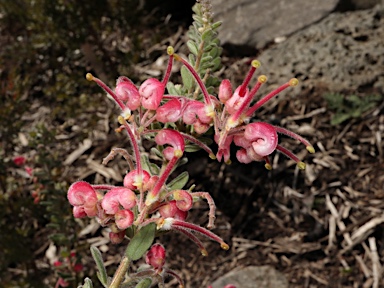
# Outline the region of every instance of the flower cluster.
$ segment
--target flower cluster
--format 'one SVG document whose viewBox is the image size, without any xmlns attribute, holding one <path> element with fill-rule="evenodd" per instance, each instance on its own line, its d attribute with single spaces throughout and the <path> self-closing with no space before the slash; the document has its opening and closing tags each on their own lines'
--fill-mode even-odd
<svg viewBox="0 0 384 288">
<path fill-rule="evenodd" d="M 276 149 L 297 162 L 299 168 L 304 169 L 305 165 L 290 151 L 278 144 L 278 133 L 287 135 L 303 143 L 309 152 L 313 153 L 315 149 L 304 138 L 286 129 L 262 122 L 249 122 L 255 111 L 286 88 L 297 85 L 297 79 L 292 79 L 267 95 L 255 103 L 254 98 L 259 88 L 267 79 L 263 74 L 252 89 L 247 88 L 251 79 L 260 63 L 255 60 L 243 83 L 233 91 L 229 79 L 222 80 L 217 97 L 209 94 L 203 81 L 193 67 L 184 59 L 174 52 L 173 47 L 168 47 L 169 60 L 164 78 L 160 81 L 154 78 L 148 79 L 137 88 L 130 79 L 124 76 L 118 77 L 115 89 L 111 89 L 99 79 L 88 73 L 86 77 L 89 81 L 94 81 L 110 95 L 121 109 L 121 114 L 118 119 L 120 125 L 115 131 L 126 131 L 129 137 L 132 153 L 120 148 L 114 148 L 102 163 L 106 164 L 117 154 L 122 154 L 128 162 L 130 168 L 124 179 L 122 186 L 91 184 L 84 181 L 75 182 L 70 187 L 67 194 L 69 202 L 73 205 L 73 213 L 76 218 L 95 217 L 102 226 L 110 228 L 110 241 L 117 244 L 122 242 L 128 230 L 135 233 L 151 223 L 155 223 L 158 231 L 176 230 L 187 236 L 198 246 L 203 255 L 207 255 L 206 249 L 196 234 L 205 236 L 218 243 L 226 250 L 230 248 L 220 237 L 203 227 L 186 221 L 188 214 L 194 202 L 201 198 L 206 199 L 209 205 L 209 215 L 208 228 L 214 228 L 215 210 L 215 203 L 208 192 L 193 192 L 193 188 L 184 191 L 181 187 L 174 188 L 168 182 L 168 178 L 177 166 L 185 151 L 187 144 L 194 144 L 205 150 L 211 158 L 230 163 L 230 146 L 233 142 L 239 148 L 235 156 L 240 162 L 265 161 L 267 169 L 271 169 L 269 157 Z M 165 94 L 166 86 L 169 80 L 174 60 L 179 61 L 184 65 L 198 85 L 202 96 L 193 98 L 187 96 Z M 163 160 L 163 165 L 154 169 L 144 163 L 138 146 L 143 137 L 153 140 L 157 145 L 158 153 Z M 156 275 L 162 274 L 165 257 L 165 251 L 163 247 L 155 244 L 146 255 L 146 262 L 153 267 Z M 199 135 L 203 134 L 213 126 L 214 140 L 218 145 L 216 156 L 208 146 L 198 139 Z"/>
</svg>

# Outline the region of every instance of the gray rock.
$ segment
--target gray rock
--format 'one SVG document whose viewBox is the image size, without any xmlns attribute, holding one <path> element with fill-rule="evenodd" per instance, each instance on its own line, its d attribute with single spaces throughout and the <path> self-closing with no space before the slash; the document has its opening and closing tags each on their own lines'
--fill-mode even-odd
<svg viewBox="0 0 384 288">
<path fill-rule="evenodd" d="M 318 23 L 296 33 L 283 42 L 263 52 L 258 58 L 262 66 L 259 72 L 268 75 L 268 86 L 278 83 L 283 83 L 295 76 L 304 82 L 293 90 L 292 94 L 301 93 L 300 88 L 305 89 L 321 85 L 335 92 L 348 91 L 356 91 L 360 89 L 373 89 L 378 92 L 384 92 L 384 18 L 378 5 L 375 9 L 341 13 L 333 13 Z"/>
<path fill-rule="evenodd" d="M 288 282 L 284 275 L 276 270 L 270 266 L 250 266 L 239 270 L 232 271 L 224 275 L 218 279 L 212 284 L 212 288 L 222 288 L 226 285 L 231 284 L 235 285 L 238 288 L 256 288 L 260 287 L 265 288 L 288 288 Z"/>
<path fill-rule="evenodd" d="M 259 49 L 263 47 L 268 43 L 272 42 L 275 38 L 289 35 L 321 19 L 329 14 L 338 5 L 338 0 L 271 0 L 267 1 L 263 0 L 241 0 L 237 1 L 229 0 L 212 0 L 213 9 L 216 20 L 222 20 L 223 24 L 220 31 L 220 37 L 223 44 L 228 43 L 238 45 L 245 45 L 252 46 Z"/>
</svg>

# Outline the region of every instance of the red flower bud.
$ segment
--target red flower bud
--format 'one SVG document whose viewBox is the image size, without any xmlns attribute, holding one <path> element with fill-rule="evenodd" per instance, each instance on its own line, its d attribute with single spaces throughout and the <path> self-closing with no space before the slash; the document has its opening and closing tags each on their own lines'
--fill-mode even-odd
<svg viewBox="0 0 384 288">
<path fill-rule="evenodd" d="M 159 107 L 156 111 L 156 120 L 163 123 L 171 122 L 173 123 L 180 119 L 181 115 L 182 105 L 180 100 L 175 98 L 170 100 L 165 104 Z"/>
<path fill-rule="evenodd" d="M 182 155 L 184 151 L 185 147 L 185 143 L 183 138 L 180 133 L 174 130 L 170 129 L 163 129 L 156 135 L 155 140 L 158 145 L 163 145 L 168 144 L 172 146 L 165 149 L 164 150 L 164 154 L 168 160 L 169 156 L 180 158 Z"/>
<path fill-rule="evenodd" d="M 246 126 L 244 133 L 244 138 L 247 140 L 252 142 L 251 145 L 255 153 L 263 157 L 268 155 L 272 153 L 276 149 L 278 142 L 278 138 L 276 130 L 273 126 L 267 123 L 261 122 L 257 122 L 255 123 L 251 123 Z"/>
<path fill-rule="evenodd" d="M 241 97 L 239 93 L 240 91 L 242 86 L 239 86 L 235 91 L 232 97 L 227 101 L 226 100 L 225 106 L 229 114 L 231 114 L 231 115 L 237 112 L 241 106 L 243 102 L 247 100 L 249 92 L 249 88 L 245 90 L 245 94 L 242 96 Z"/>
<path fill-rule="evenodd" d="M 26 161 L 26 158 L 23 156 L 17 156 L 13 158 L 13 161 L 15 165 L 20 166 L 24 165 Z"/>
<path fill-rule="evenodd" d="M 115 93 L 118 98 L 124 103 L 126 103 L 126 106 L 131 110 L 135 110 L 139 108 L 140 104 L 140 96 L 139 92 L 137 88 L 127 77 L 122 76 L 118 78 L 117 83 L 115 90 Z"/>
<path fill-rule="evenodd" d="M 69 189 L 67 195 L 68 201 L 69 199 L 70 204 L 74 206 L 73 211 L 75 217 L 80 218 L 86 216 L 91 217 L 96 216 L 97 212 L 97 204 L 98 200 L 96 191 L 92 187 L 90 184 L 84 181 L 79 181 L 72 184 Z"/>
<path fill-rule="evenodd" d="M 226 101 L 230 99 L 232 95 L 232 87 L 230 81 L 227 79 L 223 79 L 219 87 L 219 91 L 218 96 L 221 102 L 224 104 L 226 103 Z"/>
<path fill-rule="evenodd" d="M 132 211 L 130 210 L 119 210 L 115 215 L 115 221 L 116 225 L 118 228 L 123 230 L 126 229 L 132 225 L 134 220 L 134 215 Z"/>
<path fill-rule="evenodd" d="M 143 82 L 139 89 L 139 91 L 141 98 L 141 103 L 144 108 L 151 110 L 156 110 L 159 106 L 164 94 L 165 84 L 154 78 L 150 78 Z"/>
<path fill-rule="evenodd" d="M 120 231 L 122 232 L 116 232 L 118 233 L 112 232 L 111 233 L 110 231 L 109 236 L 111 243 L 116 244 L 120 244 L 124 239 L 125 235 L 125 231 Z"/>
<path fill-rule="evenodd" d="M 136 197 L 135 193 L 131 190 L 127 188 L 123 187 L 115 187 L 117 188 L 113 188 L 106 193 L 101 203 L 102 208 L 104 209 L 106 214 L 110 214 L 113 215 L 119 211 L 120 209 L 120 205 L 125 209 L 129 209 L 133 208 L 136 204 Z"/>
<path fill-rule="evenodd" d="M 166 252 L 164 247 L 160 244 L 154 244 L 147 253 L 145 259 L 146 263 L 150 265 L 156 269 L 161 270 L 164 264 L 165 264 Z"/>
<path fill-rule="evenodd" d="M 132 190 L 137 190 L 141 188 L 139 187 L 143 187 L 144 192 L 145 191 L 149 189 L 149 181 L 151 177 L 149 173 L 147 171 L 143 170 L 142 171 L 142 175 L 138 175 L 137 170 L 131 170 L 124 178 L 124 187 L 125 187 Z"/>
</svg>

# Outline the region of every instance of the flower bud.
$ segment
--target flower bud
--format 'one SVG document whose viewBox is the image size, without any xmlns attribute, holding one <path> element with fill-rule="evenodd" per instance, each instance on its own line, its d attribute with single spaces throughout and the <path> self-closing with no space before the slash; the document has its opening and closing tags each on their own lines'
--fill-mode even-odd
<svg viewBox="0 0 384 288">
<path fill-rule="evenodd" d="M 163 145 L 167 144 L 171 145 L 172 150 L 166 147 L 168 156 L 171 154 L 175 157 L 180 158 L 182 155 L 185 149 L 185 143 L 183 138 L 181 134 L 178 132 L 174 130 L 170 129 L 163 129 L 157 134 L 155 138 L 155 142 L 159 145 Z M 170 153 L 171 150 L 172 153 Z"/>
<path fill-rule="evenodd" d="M 75 217 L 85 217 L 84 213 L 89 217 L 94 217 L 97 213 L 97 204 L 98 200 L 96 192 L 90 184 L 84 181 L 79 181 L 72 184 L 69 189 L 67 195 L 68 201 L 69 199 L 70 204 L 74 206 L 73 212 Z"/>
<path fill-rule="evenodd" d="M 147 171 L 143 170 L 142 171 L 142 175 L 138 175 L 138 171 L 137 170 L 133 170 L 126 174 L 124 178 L 124 187 L 125 187 L 132 190 L 137 190 L 141 188 L 142 186 L 144 192 L 149 189 L 149 185 L 148 181 L 149 181 L 151 177 L 149 173 Z"/>
<path fill-rule="evenodd" d="M 118 78 L 117 83 L 115 90 L 115 93 L 120 100 L 125 103 L 127 107 L 131 110 L 135 110 L 139 108 L 140 104 L 140 96 L 139 92 L 137 88 L 127 77 L 122 76 Z"/>
<path fill-rule="evenodd" d="M 123 230 L 126 229 L 132 225 L 134 220 L 134 215 L 132 211 L 130 210 L 119 210 L 115 215 L 115 221 L 116 225 L 118 228 Z"/>
<path fill-rule="evenodd" d="M 251 145 L 255 153 L 261 156 L 266 156 L 272 153 L 276 149 L 278 142 L 278 138 L 276 130 L 273 126 L 267 123 L 261 122 L 257 122 L 255 123 L 251 123 L 247 125 L 245 129 L 244 134 L 245 139 L 252 142 Z"/>
<path fill-rule="evenodd" d="M 176 207 L 183 211 L 187 211 L 191 209 L 193 204 L 193 199 L 191 195 L 188 191 L 184 190 L 176 190 L 173 192 L 173 196 L 174 200 L 176 200 Z"/>
<path fill-rule="evenodd" d="M 226 101 L 230 99 L 232 95 L 232 87 L 230 81 L 227 79 L 223 79 L 219 87 L 219 91 L 218 96 L 221 102 L 224 104 L 226 103 Z"/>
<path fill-rule="evenodd" d="M 122 232 L 111 232 L 110 231 L 109 236 L 111 243 L 116 244 L 120 244 L 124 239 L 125 235 L 125 231 L 120 231 Z"/>
<path fill-rule="evenodd" d="M 136 204 L 136 197 L 135 193 L 131 190 L 127 188 L 123 187 L 115 187 L 117 188 L 113 188 L 106 193 L 101 203 L 102 208 L 104 209 L 106 214 L 114 215 L 116 213 L 120 210 L 120 205 L 125 209 L 129 209 L 133 208 Z"/>
<path fill-rule="evenodd" d="M 158 270 L 161 270 L 164 264 L 165 264 L 166 252 L 164 247 L 160 244 L 157 244 L 157 243 L 153 245 L 147 253 L 145 259 L 146 263 L 150 265 L 154 268 Z"/>
<path fill-rule="evenodd" d="M 13 158 L 13 161 L 16 166 L 21 166 L 25 164 L 26 160 L 27 159 L 23 156 L 17 156 Z"/>
<path fill-rule="evenodd" d="M 181 116 L 181 111 L 182 107 L 181 102 L 179 99 L 172 99 L 163 105 L 156 109 L 156 120 L 163 123 L 171 122 L 173 123 L 177 121 Z"/>
<path fill-rule="evenodd" d="M 231 114 L 231 115 L 237 112 L 240 108 L 243 102 L 246 101 L 249 95 L 249 89 L 247 89 L 245 90 L 245 94 L 242 96 L 239 95 L 239 94 L 241 87 L 240 85 L 235 91 L 232 97 L 227 101 L 226 100 L 225 106 L 229 114 Z"/>
<path fill-rule="evenodd" d="M 143 107 L 149 110 L 156 110 L 159 106 L 164 94 L 165 85 L 161 82 L 158 80 L 154 78 L 150 78 L 143 82 L 139 89 L 139 91 L 141 98 L 141 103 Z"/>
</svg>

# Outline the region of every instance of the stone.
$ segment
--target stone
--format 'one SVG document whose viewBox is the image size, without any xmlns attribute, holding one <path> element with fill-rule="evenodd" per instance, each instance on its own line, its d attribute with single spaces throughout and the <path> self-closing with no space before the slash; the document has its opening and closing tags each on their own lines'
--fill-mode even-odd
<svg viewBox="0 0 384 288">
<path fill-rule="evenodd" d="M 212 288 L 222 288 L 226 285 L 231 284 L 235 285 L 238 288 L 253 288 L 257 287 L 270 288 L 285 288 L 289 287 L 288 282 L 284 275 L 276 270 L 271 266 L 266 265 L 264 266 L 250 266 L 237 270 L 232 271 L 224 275 L 212 283 Z"/>
<path fill-rule="evenodd" d="M 309 89 L 320 86 L 334 92 L 352 91 L 369 91 L 373 93 L 384 93 L 384 18 L 379 5 L 372 9 L 347 12 L 343 13 L 333 13 L 319 22 L 296 33 L 283 42 L 275 45 L 261 53 L 257 58 L 263 64 L 257 71 L 268 76 L 268 85 L 271 89 L 275 85 L 284 83 L 294 76 L 303 82 L 289 92 L 291 96 L 302 91 L 300 89 Z"/>
<path fill-rule="evenodd" d="M 255 48 L 260 49 L 277 39 L 281 39 L 320 20 L 332 12 L 338 3 L 338 0 L 315 0 L 311 1 L 305 0 L 255 0 L 251 1 L 247 0 L 240 0 L 236 1 L 228 0 L 211 0 L 215 19 L 223 21 L 223 25 L 220 29 L 219 36 L 223 44 L 230 43 L 228 44 L 251 46 Z"/>
</svg>

